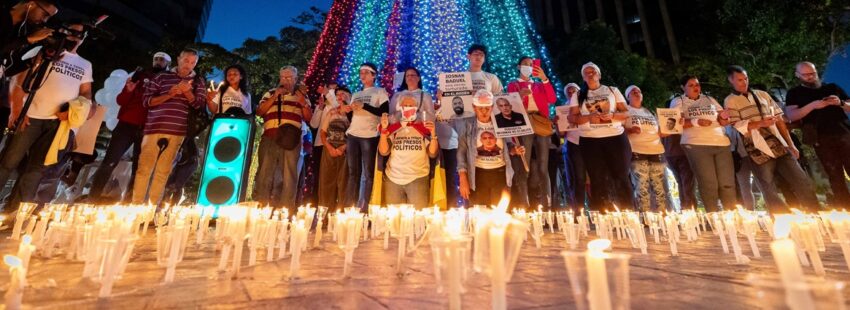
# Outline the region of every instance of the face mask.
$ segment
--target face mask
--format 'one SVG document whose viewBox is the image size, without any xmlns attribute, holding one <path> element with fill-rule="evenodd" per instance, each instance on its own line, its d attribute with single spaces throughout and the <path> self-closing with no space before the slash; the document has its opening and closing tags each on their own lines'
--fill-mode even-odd
<svg viewBox="0 0 850 310">
<path fill-rule="evenodd" d="M 527 77 L 531 77 L 533 73 L 533 67 L 529 66 L 521 65 L 520 67 L 520 71 L 523 76 Z"/>
<path fill-rule="evenodd" d="M 412 122 L 416 120 L 417 112 L 418 108 L 416 107 L 402 107 L 401 112 L 401 120 L 405 122 Z"/>
</svg>

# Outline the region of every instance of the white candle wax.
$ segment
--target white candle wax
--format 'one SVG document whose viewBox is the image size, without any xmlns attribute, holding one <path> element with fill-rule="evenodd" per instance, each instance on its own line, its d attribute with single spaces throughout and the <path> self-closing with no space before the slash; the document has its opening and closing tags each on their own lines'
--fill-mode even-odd
<svg viewBox="0 0 850 310">
<path fill-rule="evenodd" d="M 789 239 L 774 240 L 770 245 L 771 252 L 777 265 L 786 293 L 786 303 L 793 309 L 814 309 L 814 303 L 812 297 L 808 291 L 799 289 L 806 284 L 802 269 L 796 254 L 794 242 Z"/>
<path fill-rule="evenodd" d="M 586 253 L 586 266 L 588 274 L 588 297 L 589 305 L 591 310 L 609 310 L 612 308 L 609 289 L 607 272 L 605 259 L 608 256 L 602 251 L 610 246 L 610 241 L 606 239 L 598 239 L 588 243 L 588 250 Z"/>
<path fill-rule="evenodd" d="M 506 309 L 506 287 L 505 266 L 504 239 L 506 226 L 503 222 L 492 226 L 489 230 L 489 241 L 490 271 L 492 294 L 492 309 L 501 310 Z"/>
</svg>

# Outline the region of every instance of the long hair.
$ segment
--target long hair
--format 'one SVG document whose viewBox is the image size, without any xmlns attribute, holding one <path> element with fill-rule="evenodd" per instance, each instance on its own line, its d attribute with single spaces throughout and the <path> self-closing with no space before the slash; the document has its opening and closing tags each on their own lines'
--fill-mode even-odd
<svg viewBox="0 0 850 310">
<path fill-rule="evenodd" d="M 236 69 L 240 74 L 242 78 L 241 79 L 238 86 L 240 91 L 243 95 L 247 95 L 250 91 L 249 89 L 250 85 L 249 85 L 247 73 L 243 66 L 238 64 L 234 64 L 229 66 L 223 71 L 225 76 L 224 81 L 225 82 L 219 89 L 219 93 L 223 94 L 231 86 L 227 80 L 226 76 L 228 71 L 232 69 Z"/>
<path fill-rule="evenodd" d="M 422 89 L 422 82 L 421 75 L 418 69 L 412 66 L 409 67 L 403 71 L 404 75 L 404 79 L 406 79 L 406 72 L 409 70 L 413 70 L 420 78 L 417 85 L 420 90 Z M 401 91 L 408 90 L 408 87 L 406 81 L 403 81 L 397 91 Z"/>
</svg>

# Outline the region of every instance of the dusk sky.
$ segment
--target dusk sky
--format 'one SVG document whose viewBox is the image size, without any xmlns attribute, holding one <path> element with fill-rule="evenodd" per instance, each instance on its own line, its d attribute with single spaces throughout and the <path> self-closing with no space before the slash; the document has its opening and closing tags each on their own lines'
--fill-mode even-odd
<svg viewBox="0 0 850 310">
<path fill-rule="evenodd" d="M 228 49 L 239 47 L 246 38 L 262 39 L 271 36 L 276 36 L 279 30 L 283 27 L 291 24 L 291 19 L 313 6 L 320 8 L 326 11 L 330 8 L 332 0 L 219 0 L 214 0 L 203 42 L 217 43 Z"/>
</svg>

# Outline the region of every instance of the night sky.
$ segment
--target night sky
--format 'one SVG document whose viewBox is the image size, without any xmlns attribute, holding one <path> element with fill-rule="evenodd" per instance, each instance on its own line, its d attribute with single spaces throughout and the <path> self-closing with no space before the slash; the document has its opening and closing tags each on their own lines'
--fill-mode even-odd
<svg viewBox="0 0 850 310">
<path fill-rule="evenodd" d="M 264 39 L 269 36 L 277 36 L 278 31 L 285 26 L 291 25 L 291 19 L 313 6 L 328 11 L 333 0 L 214 0 L 203 42 L 216 43 L 228 49 L 238 48 L 246 38 Z"/>
</svg>

